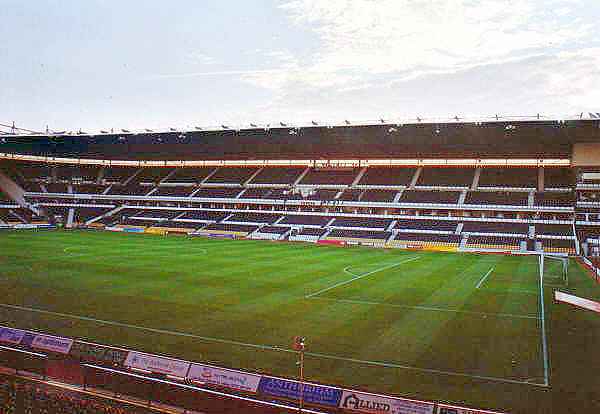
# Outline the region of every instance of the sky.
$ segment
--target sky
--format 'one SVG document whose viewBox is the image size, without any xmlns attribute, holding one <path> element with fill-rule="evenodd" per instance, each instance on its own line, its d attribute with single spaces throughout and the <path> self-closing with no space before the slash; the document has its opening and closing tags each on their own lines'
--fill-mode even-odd
<svg viewBox="0 0 600 414">
<path fill-rule="evenodd" d="M 562 119 L 583 112 L 600 112 L 600 0 L 141 0 L 0 0 L 0 122 L 38 130 L 87 130 L 117 128 L 182 128 L 197 126 L 320 122 L 326 124 L 383 119 L 508 116 L 541 114 Z"/>
</svg>

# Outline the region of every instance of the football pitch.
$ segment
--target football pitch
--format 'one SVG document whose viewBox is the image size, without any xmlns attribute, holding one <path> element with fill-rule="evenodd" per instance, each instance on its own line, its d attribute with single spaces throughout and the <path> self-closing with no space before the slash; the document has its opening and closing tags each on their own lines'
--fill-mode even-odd
<svg viewBox="0 0 600 414">
<path fill-rule="evenodd" d="M 307 337 L 306 378 L 310 380 L 405 396 L 515 412 L 571 412 L 571 408 L 598 405 L 600 316 L 552 302 L 554 288 L 597 300 L 600 290 L 575 260 L 570 262 L 568 287 L 561 276 L 560 263 L 547 260 L 545 278 L 540 278 L 537 257 L 351 248 L 244 240 L 225 240 L 76 231 L 24 232 L 0 232 L 0 323 L 220 365 L 290 377 L 297 375 L 296 356 L 291 350 L 292 337 L 300 335 Z"/>
</svg>

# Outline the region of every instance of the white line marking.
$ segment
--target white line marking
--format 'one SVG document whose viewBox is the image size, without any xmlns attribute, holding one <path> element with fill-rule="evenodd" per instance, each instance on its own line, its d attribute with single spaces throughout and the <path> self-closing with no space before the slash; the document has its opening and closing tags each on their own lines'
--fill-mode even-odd
<svg viewBox="0 0 600 414">
<path fill-rule="evenodd" d="M 289 353 L 296 353 L 296 351 L 289 349 L 276 346 L 253 344 L 237 341 L 196 335 L 194 334 L 140 326 L 119 322 L 103 320 L 94 318 L 51 311 L 15 305 L 0 303 L 0 307 L 33 312 L 68 318 L 93 322 L 106 325 L 118 326 L 151 332 L 176 336 L 187 337 L 207 341 L 260 349 L 278 351 Z M 305 354 L 313 357 L 351 362 L 360 364 L 402 369 L 439 374 L 443 375 L 463 377 L 498 382 L 522 384 L 543 387 L 547 387 L 547 384 L 543 384 L 505 378 L 473 374 L 416 367 L 407 365 L 377 361 L 364 360 L 333 355 L 310 352 L 306 352 Z"/>
<path fill-rule="evenodd" d="M 325 300 L 353 304 L 359 304 L 379 306 L 386 306 L 400 308 L 420 310 L 443 312 L 460 313 L 484 316 L 489 316 L 526 319 L 541 319 L 536 315 L 525 315 L 505 313 L 482 312 L 438 307 L 429 306 L 411 305 L 396 304 L 390 303 L 369 301 L 346 299 L 339 299 L 323 297 L 312 297 L 308 299 Z"/>
<path fill-rule="evenodd" d="M 325 292 L 333 289 L 337 287 L 345 285 L 357 280 L 378 272 L 389 269 L 402 264 L 419 259 L 421 257 L 415 257 L 396 263 L 382 267 L 366 273 L 356 276 L 351 279 L 337 283 L 329 287 L 325 288 L 313 293 L 305 296 L 306 298 L 310 298 L 318 295 Z"/>
<path fill-rule="evenodd" d="M 544 385 L 549 387 L 549 367 L 548 350 L 546 333 L 545 324 L 545 313 L 544 300 L 543 277 L 543 272 L 540 272 L 539 284 L 540 296 L 541 321 L 542 341 L 543 362 L 544 368 Z"/>
<path fill-rule="evenodd" d="M 481 278 L 479 282 L 476 286 L 477 289 L 481 288 L 480 287 L 491 273 L 492 273 L 495 268 L 496 267 L 491 267 L 488 272 Z"/>
<path fill-rule="evenodd" d="M 370 361 L 352 358 L 334 356 L 330 355 L 310 352 L 306 352 L 307 355 L 329 359 L 340 360 L 349 362 L 353 362 L 361 364 L 410 370 L 446 375 L 451 376 L 455 376 L 471 378 L 490 381 L 531 385 L 541 387 L 546 387 L 549 386 L 545 384 L 497 377 L 487 376 L 449 371 L 440 370 L 428 368 L 422 368 L 399 364 L 375 361 Z"/>
</svg>

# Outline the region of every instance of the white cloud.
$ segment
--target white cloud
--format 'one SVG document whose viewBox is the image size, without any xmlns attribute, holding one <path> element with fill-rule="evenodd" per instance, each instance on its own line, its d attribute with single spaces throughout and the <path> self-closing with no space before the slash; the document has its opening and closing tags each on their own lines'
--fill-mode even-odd
<svg viewBox="0 0 600 414">
<path fill-rule="evenodd" d="M 214 57 L 200 51 L 192 51 L 185 54 L 185 59 L 188 64 L 197 65 L 197 64 L 204 65 L 212 65 L 218 63 L 218 60 Z"/>
<path fill-rule="evenodd" d="M 369 79 L 378 75 L 394 73 L 398 78 L 407 79 L 431 73 L 454 72 L 477 66 L 533 56 L 582 41 L 595 30 L 592 23 L 573 19 L 560 20 L 560 16 L 568 13 L 575 2 L 568 0 L 548 0 L 542 1 L 526 0 L 508 3 L 504 0 L 376 0 L 292 0 L 281 5 L 296 25 L 310 28 L 320 37 L 321 45 L 311 61 L 289 71 L 285 77 L 289 84 L 300 83 L 310 87 L 321 87 Z"/>
</svg>

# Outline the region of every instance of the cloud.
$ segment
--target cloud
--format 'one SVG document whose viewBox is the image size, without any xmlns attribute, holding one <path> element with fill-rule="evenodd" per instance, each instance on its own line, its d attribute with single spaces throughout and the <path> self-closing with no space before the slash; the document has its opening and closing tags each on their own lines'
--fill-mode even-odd
<svg viewBox="0 0 600 414">
<path fill-rule="evenodd" d="M 192 51 L 185 54 L 185 59 L 186 63 L 194 65 L 212 65 L 220 62 L 214 57 L 199 51 Z"/>
<path fill-rule="evenodd" d="M 282 71 L 284 69 L 260 69 L 256 70 L 224 70 L 216 71 L 194 72 L 181 73 L 165 74 L 151 75 L 144 77 L 144 80 L 176 79 L 181 78 L 207 77 L 214 76 L 246 75 L 271 74 L 275 74 Z"/>
<path fill-rule="evenodd" d="M 325 2 L 316 0 L 291 0 L 280 5 L 295 25 L 314 31 L 322 42 L 310 61 L 284 75 L 280 74 L 290 84 L 301 83 L 308 87 L 326 87 L 334 84 L 341 85 L 362 80 L 367 82 L 377 76 L 392 73 L 404 80 L 432 73 L 450 73 L 482 65 L 514 61 L 561 49 L 583 41 L 594 33 L 594 22 L 560 18 L 572 11 L 579 3 L 571 0 L 521 1 L 508 3 L 504 0 L 379 0 L 329 0 Z M 282 87 L 286 82 L 278 82 Z"/>
</svg>

